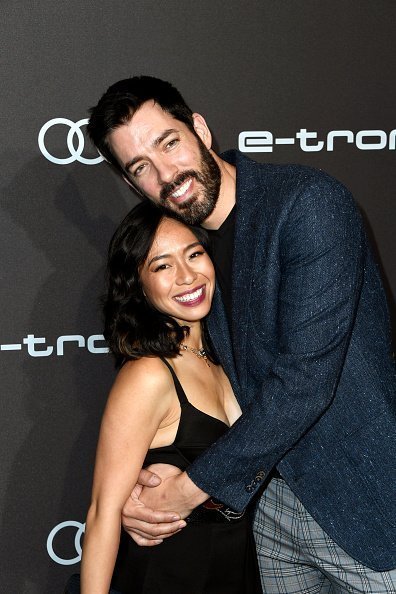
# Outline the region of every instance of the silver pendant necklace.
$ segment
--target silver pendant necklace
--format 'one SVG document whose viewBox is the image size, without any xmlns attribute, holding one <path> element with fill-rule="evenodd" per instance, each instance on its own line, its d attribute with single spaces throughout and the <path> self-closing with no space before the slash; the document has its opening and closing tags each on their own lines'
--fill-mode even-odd
<svg viewBox="0 0 396 594">
<path fill-rule="evenodd" d="M 180 349 L 187 351 L 189 351 L 196 355 L 198 358 L 203 359 L 208 367 L 210 367 L 210 364 L 204 348 L 198 349 L 196 349 L 187 345 L 183 343 L 180 344 Z"/>
</svg>

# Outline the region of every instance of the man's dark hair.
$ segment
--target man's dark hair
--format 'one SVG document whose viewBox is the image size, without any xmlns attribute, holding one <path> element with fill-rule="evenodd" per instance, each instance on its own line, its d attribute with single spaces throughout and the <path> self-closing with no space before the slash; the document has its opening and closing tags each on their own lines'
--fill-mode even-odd
<svg viewBox="0 0 396 594">
<path fill-rule="evenodd" d="M 104 309 L 105 324 L 104 335 L 109 347 L 115 357 L 118 367 L 126 361 L 146 356 L 174 357 L 179 354 L 180 344 L 188 333 L 188 327 L 182 327 L 170 316 L 154 308 L 146 299 L 140 281 L 140 269 L 146 260 L 158 228 L 162 220 L 169 217 L 149 201 L 144 201 L 132 209 L 118 227 L 110 243 L 107 268 L 107 294 L 104 300 Z M 199 227 L 188 227 L 206 249 L 208 241 L 207 232 Z M 204 346 L 210 359 L 215 362 L 208 348 L 207 338 L 203 336 Z"/>
<path fill-rule="evenodd" d="M 110 149 L 108 142 L 108 136 L 114 130 L 130 121 L 134 114 L 145 102 L 152 100 L 156 103 L 166 112 L 176 119 L 186 124 L 189 129 L 195 134 L 194 123 L 191 110 L 187 105 L 178 90 L 168 82 L 149 76 L 135 76 L 118 82 L 109 87 L 96 106 L 90 109 L 91 114 L 87 128 L 88 136 L 106 160 L 115 167 L 118 172 L 126 173 L 120 165 Z"/>
</svg>

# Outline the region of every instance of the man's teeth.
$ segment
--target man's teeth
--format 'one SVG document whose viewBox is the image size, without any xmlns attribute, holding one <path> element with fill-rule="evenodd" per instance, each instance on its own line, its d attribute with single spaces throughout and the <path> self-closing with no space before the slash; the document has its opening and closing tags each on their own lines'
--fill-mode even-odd
<svg viewBox="0 0 396 594">
<path fill-rule="evenodd" d="M 182 296 L 175 297 L 175 300 L 179 302 L 186 302 L 193 301 L 197 299 L 202 295 L 203 291 L 203 286 L 192 293 L 187 294 Z"/>
<path fill-rule="evenodd" d="M 177 198 L 181 197 L 188 189 L 192 181 L 193 180 L 189 179 L 183 184 L 182 184 L 178 190 L 171 194 L 173 196 L 171 197 Z"/>
</svg>

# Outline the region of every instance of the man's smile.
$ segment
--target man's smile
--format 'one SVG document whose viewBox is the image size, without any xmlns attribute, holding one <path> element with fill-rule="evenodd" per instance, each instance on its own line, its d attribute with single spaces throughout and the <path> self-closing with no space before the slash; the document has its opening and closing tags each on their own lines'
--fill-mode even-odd
<svg viewBox="0 0 396 594">
<path fill-rule="evenodd" d="M 171 195 L 172 200 L 176 202 L 183 200 L 185 195 L 189 189 L 192 183 L 192 178 L 190 178 L 185 182 L 174 192 Z"/>
</svg>

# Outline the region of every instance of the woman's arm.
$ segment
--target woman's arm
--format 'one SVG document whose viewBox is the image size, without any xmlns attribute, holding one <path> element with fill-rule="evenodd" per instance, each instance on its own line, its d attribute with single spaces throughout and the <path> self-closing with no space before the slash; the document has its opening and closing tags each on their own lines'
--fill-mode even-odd
<svg viewBox="0 0 396 594">
<path fill-rule="evenodd" d="M 108 594 L 119 543 L 121 510 L 135 483 L 147 452 L 159 427 L 175 419 L 173 384 L 168 372 L 159 359 L 145 359 L 129 362 L 123 367 L 117 377 L 108 399 L 102 422 L 97 450 L 91 503 L 87 517 L 82 559 L 81 594 Z"/>
</svg>

